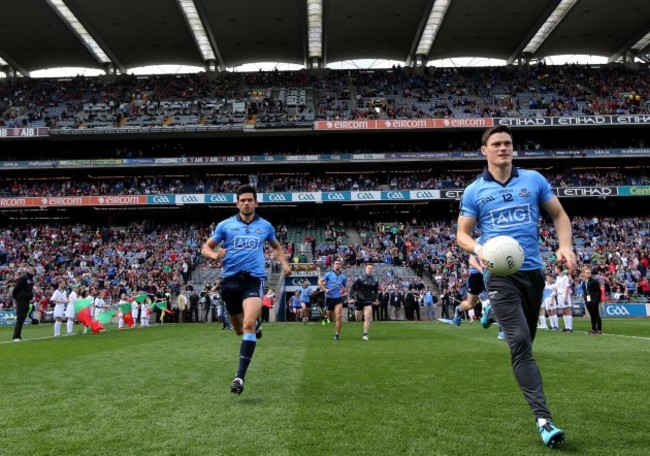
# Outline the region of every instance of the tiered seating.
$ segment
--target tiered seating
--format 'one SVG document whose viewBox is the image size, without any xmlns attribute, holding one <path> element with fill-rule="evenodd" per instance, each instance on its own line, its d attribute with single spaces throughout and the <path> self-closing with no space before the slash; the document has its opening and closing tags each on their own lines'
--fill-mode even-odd
<svg viewBox="0 0 650 456">
<path fill-rule="evenodd" d="M 389 70 L 245 73 L 228 73 L 175 76 L 119 77 L 109 81 L 101 78 L 77 78 L 68 81 L 50 80 L 22 80 L 14 85 L 0 83 L 0 125 L 18 127 L 44 125 L 56 128 L 112 128 L 116 127 L 210 125 L 241 129 L 254 117 L 255 128 L 306 127 L 315 119 L 330 120 L 392 118 L 518 116 L 566 116 L 604 114 L 637 114 L 650 112 L 647 70 L 613 65 L 603 68 L 570 66 L 550 67 L 545 66 L 442 69 L 393 68 Z M 387 100 L 388 108 L 378 114 L 372 103 L 378 99 Z M 261 93 L 274 104 L 255 106 Z M 129 118 L 123 124 L 119 117 Z"/>
</svg>

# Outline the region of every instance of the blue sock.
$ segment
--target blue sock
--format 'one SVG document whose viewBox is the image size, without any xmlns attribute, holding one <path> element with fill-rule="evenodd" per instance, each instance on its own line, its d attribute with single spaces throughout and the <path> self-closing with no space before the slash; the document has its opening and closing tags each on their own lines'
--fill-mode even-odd
<svg viewBox="0 0 650 456">
<path fill-rule="evenodd" d="M 247 370 L 256 347 L 256 337 L 255 333 L 244 333 L 240 349 L 239 363 L 239 367 L 237 372 L 236 377 L 243 379 L 245 378 L 246 372 Z"/>
<path fill-rule="evenodd" d="M 461 314 L 460 305 L 457 305 L 455 308 L 455 317 L 460 317 Z"/>
</svg>

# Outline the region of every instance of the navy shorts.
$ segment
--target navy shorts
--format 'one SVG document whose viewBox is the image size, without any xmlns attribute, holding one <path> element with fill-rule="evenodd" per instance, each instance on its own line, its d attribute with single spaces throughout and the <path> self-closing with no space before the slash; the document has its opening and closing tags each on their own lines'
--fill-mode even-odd
<svg viewBox="0 0 650 456">
<path fill-rule="evenodd" d="M 326 297 L 325 300 L 325 307 L 330 311 L 335 309 L 336 305 L 341 304 L 343 304 L 343 297 L 332 298 Z"/>
<path fill-rule="evenodd" d="M 467 288 L 468 292 L 475 295 L 479 295 L 481 293 L 486 290 L 485 286 L 482 273 L 478 272 L 472 272 L 467 279 Z"/>
<path fill-rule="evenodd" d="M 254 277 L 247 273 L 240 273 L 222 279 L 219 289 L 221 297 L 225 304 L 227 310 L 230 315 L 237 315 L 243 313 L 243 308 L 242 304 L 245 299 L 254 297 L 261 298 L 264 296 L 265 278 Z"/>
</svg>

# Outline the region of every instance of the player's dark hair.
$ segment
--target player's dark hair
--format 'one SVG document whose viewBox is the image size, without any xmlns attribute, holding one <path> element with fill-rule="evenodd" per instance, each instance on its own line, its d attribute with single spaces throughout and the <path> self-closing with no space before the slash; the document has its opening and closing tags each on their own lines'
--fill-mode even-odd
<svg viewBox="0 0 650 456">
<path fill-rule="evenodd" d="M 500 125 L 488 129 L 483 133 L 482 138 L 482 146 L 486 146 L 490 137 L 497 133 L 504 133 L 508 134 L 512 139 L 512 132 L 511 128 L 505 125 Z"/>
<path fill-rule="evenodd" d="M 236 191 L 237 201 L 241 195 L 244 194 L 248 193 L 252 193 L 254 197 L 254 200 L 257 201 L 257 196 L 255 187 L 251 185 L 244 185 L 239 187 Z"/>
</svg>

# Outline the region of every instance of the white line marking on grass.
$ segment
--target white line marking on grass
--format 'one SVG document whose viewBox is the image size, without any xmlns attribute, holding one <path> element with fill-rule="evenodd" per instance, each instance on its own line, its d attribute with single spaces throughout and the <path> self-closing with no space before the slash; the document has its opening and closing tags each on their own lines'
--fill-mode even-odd
<svg viewBox="0 0 650 456">
<path fill-rule="evenodd" d="M 609 333 L 604 333 L 600 335 L 603 336 L 607 336 L 625 338 L 640 340 L 650 341 L 650 337 L 646 337 L 636 336 L 617 334 Z"/>
<path fill-rule="evenodd" d="M 70 336 L 77 335 L 77 333 L 73 334 L 67 334 L 59 336 L 47 336 L 35 337 L 24 339 L 22 339 L 20 343 L 25 342 L 40 340 L 53 339 L 59 337 L 65 337 Z M 20 342 L 13 342 L 13 340 L 8 340 L 10 341 L 6 341 L 0 342 L 0 344 L 5 344 L 18 343 Z"/>
<path fill-rule="evenodd" d="M 53 335 L 49 336 L 33 337 L 21 340 L 21 342 L 15 342 L 12 340 L 4 341 L 0 341 L 0 345 L 5 344 L 20 343 L 32 341 L 41 340 L 54 339 L 58 337 L 64 337 L 89 334 L 91 333 L 76 332 L 72 334 L 63 334 L 59 336 L 55 336 Z M 99 332 L 108 332 L 115 331 L 114 329 L 105 329 Z"/>
</svg>

